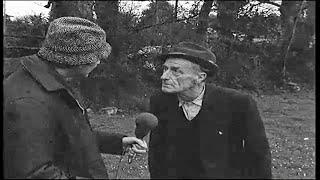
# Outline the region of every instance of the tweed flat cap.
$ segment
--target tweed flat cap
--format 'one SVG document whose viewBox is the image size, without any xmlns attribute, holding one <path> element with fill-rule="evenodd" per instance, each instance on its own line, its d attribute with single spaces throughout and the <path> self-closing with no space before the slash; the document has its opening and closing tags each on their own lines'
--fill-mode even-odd
<svg viewBox="0 0 320 180">
<path fill-rule="evenodd" d="M 43 44 L 38 53 L 38 56 L 48 61 L 61 64 L 74 65 L 80 65 L 93 63 L 99 60 L 106 59 L 111 52 L 111 47 L 106 41 L 106 35 L 104 30 L 96 24 L 86 19 L 75 17 L 63 17 L 53 20 L 49 26 L 49 27 Z"/>
<path fill-rule="evenodd" d="M 174 46 L 170 49 L 168 53 L 164 54 L 163 54 L 159 56 L 160 60 L 164 61 L 169 58 L 182 58 L 197 64 L 201 66 L 203 70 L 207 73 L 208 76 L 213 76 L 216 72 L 218 68 L 217 64 L 216 63 L 216 58 L 215 54 L 208 49 L 204 47 L 194 43 L 190 42 L 180 42 L 180 43 Z"/>
</svg>

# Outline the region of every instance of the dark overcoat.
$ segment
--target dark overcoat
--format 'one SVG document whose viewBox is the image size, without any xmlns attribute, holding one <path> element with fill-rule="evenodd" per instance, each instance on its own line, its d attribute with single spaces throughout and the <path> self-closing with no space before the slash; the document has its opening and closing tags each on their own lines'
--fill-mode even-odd
<svg viewBox="0 0 320 180">
<path fill-rule="evenodd" d="M 212 85 L 206 85 L 206 89 L 201 110 L 197 116 L 203 117 L 199 121 L 199 148 L 201 165 L 204 169 L 204 174 L 200 176 L 203 178 L 271 178 L 271 156 L 268 141 L 266 136 L 265 129 L 255 102 L 249 95 L 242 94 L 235 90 L 219 87 Z M 150 106 L 151 112 L 157 116 L 159 121 L 157 128 L 151 131 L 150 136 L 148 159 L 149 169 L 151 178 L 176 178 L 176 167 L 172 167 L 175 152 L 177 147 L 173 144 L 168 142 L 174 137 L 176 129 L 175 122 L 178 118 L 178 97 L 174 94 L 168 94 L 162 93 L 157 95 L 152 96 L 150 100 Z M 188 141 L 188 138 L 181 141 Z"/>
<path fill-rule="evenodd" d="M 3 133 L 4 147 L 3 151 L 4 167 L 4 178 L 70 178 L 78 176 L 92 178 L 108 178 L 106 169 L 100 153 L 105 153 L 122 154 L 122 141 L 123 135 L 104 132 L 93 131 L 89 123 L 86 111 L 78 101 L 75 95 L 56 71 L 44 61 L 39 59 L 36 55 L 21 57 L 21 67 L 4 81 L 4 104 Z"/>
</svg>

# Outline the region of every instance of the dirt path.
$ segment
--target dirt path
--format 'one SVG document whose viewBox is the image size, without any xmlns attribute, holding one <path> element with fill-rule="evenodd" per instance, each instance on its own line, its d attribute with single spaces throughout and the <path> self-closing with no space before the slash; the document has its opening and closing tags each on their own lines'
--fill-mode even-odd
<svg viewBox="0 0 320 180">
<path fill-rule="evenodd" d="M 313 92 L 306 93 L 275 95 L 266 95 L 261 98 L 256 98 L 260 113 L 263 119 L 271 149 L 272 159 L 272 170 L 274 178 L 281 178 L 288 179 L 297 178 L 299 179 L 308 178 L 306 179 L 315 178 L 315 96 Z M 91 123 L 95 129 L 106 130 L 114 132 L 121 132 L 130 135 L 134 135 L 134 119 L 137 114 L 131 114 L 117 115 L 110 117 L 103 115 L 92 115 Z M 147 155 L 135 158 L 132 164 L 127 164 L 127 157 L 124 157 L 121 162 L 118 178 L 128 179 L 129 178 L 148 179 L 149 175 L 147 167 Z M 116 172 L 118 168 L 120 156 L 112 155 L 102 154 L 109 172 L 110 178 L 116 178 Z"/>
</svg>

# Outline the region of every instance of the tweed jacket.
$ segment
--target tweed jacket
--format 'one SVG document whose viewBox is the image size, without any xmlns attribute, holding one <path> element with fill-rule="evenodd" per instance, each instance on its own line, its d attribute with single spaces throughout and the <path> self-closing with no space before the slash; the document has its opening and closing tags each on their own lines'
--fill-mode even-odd
<svg viewBox="0 0 320 180">
<path fill-rule="evenodd" d="M 92 178 L 108 178 L 106 169 L 100 153 L 105 153 L 122 154 L 122 141 L 123 135 L 104 132 L 92 131 L 85 109 L 77 100 L 75 96 L 62 79 L 47 63 L 39 59 L 36 55 L 21 57 L 21 66 L 4 81 L 4 110 L 3 128 L 4 150 L 3 154 L 4 164 L 4 178 L 70 178 L 78 176 Z"/>
<path fill-rule="evenodd" d="M 199 138 L 200 161 L 205 170 L 204 178 L 271 178 L 271 154 L 263 123 L 261 119 L 255 102 L 249 95 L 241 94 L 235 90 L 219 87 L 212 85 L 206 85 L 202 108 L 197 116 L 202 117 L 202 119 L 198 119 L 200 131 Z M 177 147 L 169 141 L 175 136 L 175 129 L 180 127 L 175 127 L 175 121 L 178 116 L 178 97 L 174 94 L 169 94 L 161 93 L 150 97 L 150 111 L 157 116 L 159 123 L 156 129 L 152 130 L 150 134 L 148 158 L 149 169 L 151 178 L 175 178 L 175 167 L 172 167 L 172 161 Z"/>
</svg>

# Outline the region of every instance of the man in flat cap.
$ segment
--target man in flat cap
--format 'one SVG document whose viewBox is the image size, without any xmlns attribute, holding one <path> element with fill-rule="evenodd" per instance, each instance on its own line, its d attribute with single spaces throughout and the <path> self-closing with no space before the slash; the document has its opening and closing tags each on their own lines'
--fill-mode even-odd
<svg viewBox="0 0 320 180">
<path fill-rule="evenodd" d="M 157 128 L 151 131 L 149 145 L 148 161 L 150 174 L 151 178 L 191 178 L 271 178 L 271 156 L 267 139 L 263 123 L 261 119 L 255 102 L 250 96 L 240 93 L 235 90 L 219 87 L 205 83 L 208 76 L 212 76 L 217 72 L 216 56 L 209 50 L 199 45 L 189 42 L 182 42 L 170 49 L 169 53 L 161 55 L 160 58 L 164 60 L 163 69 L 163 73 L 161 77 L 162 83 L 162 92 L 151 97 L 150 102 L 150 112 L 156 115 L 159 121 Z"/>
<path fill-rule="evenodd" d="M 94 23 L 85 19 L 74 17 L 62 17 L 51 22 L 43 45 L 37 54 L 20 58 L 21 67 L 4 81 L 4 107 L 3 134 L 4 144 L 3 153 L 5 178 L 55 178 L 59 179 L 80 177 L 85 178 L 108 178 L 107 171 L 100 153 L 122 154 L 123 150 L 128 147 L 137 153 L 146 153 L 146 143 L 134 137 L 130 137 L 120 134 L 112 134 L 105 132 L 92 131 L 87 116 L 86 111 L 78 100 L 75 94 L 68 84 L 70 80 L 79 77 L 87 76 L 102 60 L 107 58 L 112 48 L 106 41 L 106 36 L 104 30 Z"/>
</svg>

